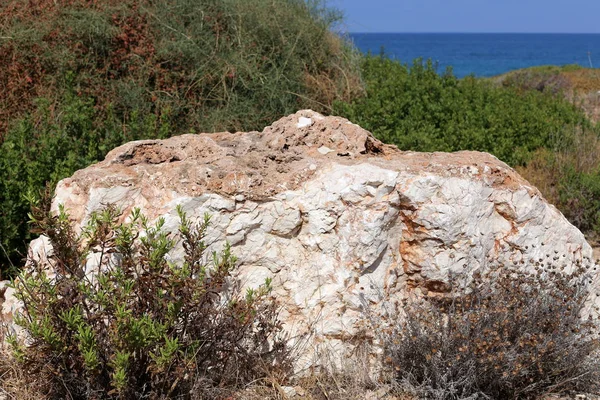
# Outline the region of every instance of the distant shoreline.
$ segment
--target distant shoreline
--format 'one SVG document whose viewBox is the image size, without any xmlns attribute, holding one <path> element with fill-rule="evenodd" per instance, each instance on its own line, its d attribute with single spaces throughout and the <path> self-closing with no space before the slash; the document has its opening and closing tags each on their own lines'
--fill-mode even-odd
<svg viewBox="0 0 600 400">
<path fill-rule="evenodd" d="M 385 56 L 410 64 L 417 58 L 431 59 L 437 67 L 438 73 L 443 73 L 448 67 L 452 68 L 454 74 L 460 78 L 473 74 L 478 77 L 494 77 L 508 72 L 525 68 L 547 65 L 563 66 L 568 65 L 578 65 L 582 67 L 600 67 L 600 33 L 586 34 L 580 33 L 436 33 L 414 32 L 416 33 L 357 32 L 346 35 L 362 53 L 381 54 L 382 48 Z"/>
</svg>

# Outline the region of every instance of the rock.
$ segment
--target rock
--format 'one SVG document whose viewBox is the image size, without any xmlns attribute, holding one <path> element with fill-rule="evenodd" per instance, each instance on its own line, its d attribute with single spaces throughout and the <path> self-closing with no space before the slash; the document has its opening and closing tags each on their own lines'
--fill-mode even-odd
<svg viewBox="0 0 600 400">
<path fill-rule="evenodd" d="M 284 398 L 292 398 L 298 396 L 298 391 L 296 387 L 288 386 L 282 386 L 281 389 L 281 391 L 284 396 Z"/>
<path fill-rule="evenodd" d="M 566 261 L 591 257 L 592 252 L 583 235 L 515 171 L 491 155 L 477 152 L 439 153 L 404 152 L 378 141 L 369 132 L 342 118 L 322 116 L 312 111 L 302 111 L 281 119 L 261 132 L 184 135 L 167 139 L 130 142 L 109 152 L 105 160 L 80 171 L 58 183 L 53 208 L 63 203 L 77 228 L 86 223 L 91 213 L 115 202 L 127 214 L 137 206 L 152 220 L 164 216 L 167 229 L 176 231 L 178 224 L 176 205 L 181 205 L 191 218 L 201 218 L 205 212 L 213 216 L 206 240 L 210 250 L 219 250 L 229 240 L 239 261 L 237 276 L 246 286 L 258 286 L 268 277 L 273 278 L 274 292 L 285 307 L 281 315 L 292 338 L 311 338 L 303 354 L 304 366 L 313 365 L 323 350 L 344 355 L 354 337 L 364 331 L 365 309 L 390 316 L 399 313 L 403 299 L 414 290 L 431 295 L 449 290 L 448 275 L 453 272 L 467 275 L 494 260 L 510 262 L 541 258 L 554 249 L 565 256 Z M 43 238 L 31 243 L 33 257 L 52 252 Z M 183 251 L 177 247 L 171 258 L 181 257 Z"/>
</svg>

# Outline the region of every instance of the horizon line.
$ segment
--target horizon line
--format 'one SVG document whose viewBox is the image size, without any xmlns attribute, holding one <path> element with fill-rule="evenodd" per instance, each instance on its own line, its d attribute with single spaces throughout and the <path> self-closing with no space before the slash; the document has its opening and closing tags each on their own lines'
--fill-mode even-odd
<svg viewBox="0 0 600 400">
<path fill-rule="evenodd" d="M 496 35 L 505 34 L 533 35 L 600 35 L 600 32 L 470 32 L 448 31 L 447 32 L 439 31 L 428 32 L 422 31 L 413 32 L 407 31 L 382 31 L 378 32 L 370 31 L 348 31 L 345 33 L 354 34 L 480 34 L 492 34 Z"/>
</svg>

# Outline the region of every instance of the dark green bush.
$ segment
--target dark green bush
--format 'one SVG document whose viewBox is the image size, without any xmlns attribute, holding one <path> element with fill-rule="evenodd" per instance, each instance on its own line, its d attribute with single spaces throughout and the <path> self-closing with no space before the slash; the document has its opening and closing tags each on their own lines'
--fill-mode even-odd
<svg viewBox="0 0 600 400">
<path fill-rule="evenodd" d="M 451 69 L 440 75 L 432 63 L 416 60 L 410 67 L 386 58 L 369 56 L 364 59 L 362 69 L 366 86 L 367 95 L 349 103 L 338 103 L 335 112 L 346 117 L 370 131 L 383 141 L 397 145 L 400 149 L 419 151 L 445 151 L 474 150 L 490 152 L 511 165 L 519 165 L 527 162 L 532 152 L 541 147 L 553 148 L 560 139 L 565 146 L 569 143 L 563 136 L 570 131 L 564 128 L 590 125 L 583 112 L 563 98 L 535 91 L 522 92 L 512 88 L 499 88 L 487 81 L 469 77 L 460 80 L 453 76 Z"/>
<path fill-rule="evenodd" d="M 514 399 L 535 398 L 552 393 L 598 393 L 600 374 L 598 332 L 598 318 L 585 315 L 597 315 L 599 309 L 590 309 L 588 298 L 596 295 L 591 280 L 598 266 L 589 261 L 566 266 L 553 251 L 541 262 L 512 265 L 497 265 L 487 272 L 475 273 L 472 281 L 462 287 L 456 278 L 452 280 L 453 295 L 413 299 L 405 303 L 405 320 L 382 335 L 389 361 L 396 371 L 396 378 L 399 383 L 422 398 L 435 399 Z"/>
<path fill-rule="evenodd" d="M 29 210 L 27 195 L 36 194 L 48 183 L 53 185 L 62 179 L 100 159 L 111 149 L 127 141 L 145 138 L 165 138 L 169 132 L 171 122 L 166 118 L 159 120 L 152 114 L 139 115 L 133 114 L 125 121 L 120 121 L 110 114 L 101 122 L 97 120 L 97 112 L 93 100 L 76 94 L 76 89 L 71 87 L 58 107 L 43 99 L 37 100 L 37 108 L 31 116 L 22 120 L 10 130 L 0 148 L 0 245 L 3 249 L 0 253 L 0 264 L 5 273 L 9 273 L 8 266 L 11 263 L 19 265 L 27 242 L 31 237 L 27 223 L 27 214 Z"/>
<path fill-rule="evenodd" d="M 194 225 L 179 208 L 181 222 L 178 238 L 162 231 L 163 219 L 153 225 L 136 209 L 129 218 L 129 222 L 117 223 L 118 213 L 111 206 L 93 216 L 80 235 L 74 233 L 64 209 L 54 217 L 41 208 L 34 207 L 33 222 L 37 231 L 48 236 L 53 247 L 50 266 L 34 263 L 14 281 L 17 296 L 24 304 L 23 312 L 14 319 L 27 335 L 28 346 L 23 346 L 15 335 L 9 339 L 18 361 L 31 383 L 51 398 L 90 399 L 214 399 L 263 377 L 283 377 L 289 369 L 289 359 L 277 314 L 278 308 L 269 295 L 270 282 L 241 296 L 231 285 L 230 274 L 236 263 L 227 246 L 220 254 L 206 257 L 203 239 L 210 219 Z M 177 241 L 181 240 L 185 254 L 181 263 L 168 262 L 166 257 Z M 92 266 L 92 254 L 97 262 Z"/>
</svg>

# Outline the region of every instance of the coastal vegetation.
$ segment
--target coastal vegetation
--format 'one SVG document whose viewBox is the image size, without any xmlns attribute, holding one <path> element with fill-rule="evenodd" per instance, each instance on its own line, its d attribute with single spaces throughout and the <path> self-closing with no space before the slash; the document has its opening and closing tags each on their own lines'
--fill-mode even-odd
<svg viewBox="0 0 600 400">
<path fill-rule="evenodd" d="M 492 261 L 489 270 L 476 270 L 472 277 L 451 274 L 452 293 L 404 298 L 401 316 L 384 316 L 363 311 L 373 338 L 380 344 L 383 369 L 378 381 L 371 376 L 370 364 L 356 351 L 341 368 L 324 365 L 295 376 L 292 371 L 298 356 L 280 319 L 281 306 L 271 294 L 271 280 L 242 294 L 229 280 L 237 262 L 228 245 L 206 262 L 206 233 L 210 223 L 210 215 L 196 222 L 178 206 L 179 231 L 167 233 L 164 218 L 152 223 L 136 208 L 124 223 L 114 205 L 95 212 L 77 235 L 65 210 L 50 212 L 51 191 L 47 191 L 41 202 L 33 205 L 30 222 L 39 234 L 44 234 L 52 245 L 54 274 L 48 275 L 47 265 L 34 261 L 11 285 L 24 308 L 13 318 L 20 331 L 9 330 L 7 344 L 14 358 L 0 356 L 0 390 L 14 400 L 95 399 L 99 400 L 136 399 L 306 399 L 437 399 L 441 400 L 494 399 L 537 399 L 550 393 L 600 393 L 599 324 L 596 316 L 599 307 L 589 303 L 596 266 L 590 259 L 567 262 L 555 251 L 542 262 L 504 263 Z M 165 257 L 177 244 L 185 251 L 176 262 Z"/>
<path fill-rule="evenodd" d="M 277 304 L 270 294 L 270 282 L 242 296 L 227 299 L 223 290 L 236 261 L 228 248 L 205 263 L 203 237 L 211 219 L 195 223 L 181 209 L 178 233 L 164 233 L 161 221 L 152 226 L 137 210 L 124 224 L 113 207 L 97 213 L 77 236 L 65 210 L 50 214 L 48 193 L 40 194 L 77 170 L 102 159 L 113 148 L 130 140 L 163 138 L 184 133 L 259 130 L 279 118 L 303 108 L 344 116 L 403 150 L 430 151 L 478 150 L 490 152 L 522 173 L 592 241 L 600 236 L 600 134 L 597 92 L 600 88 L 599 71 L 572 66 L 532 68 L 490 79 L 456 78 L 450 70 L 440 72 L 430 61 L 416 60 L 408 65 L 382 56 L 362 55 L 333 30 L 342 16 L 318 0 L 10 0 L 0 3 L 0 276 L 18 276 L 11 286 L 27 309 L 14 321 L 28 334 L 27 347 L 15 336 L 8 336 L 14 359 L 0 357 L 0 388 L 17 399 L 220 398 L 229 398 L 258 384 L 256 398 L 284 398 L 294 357 L 282 338 Z M 527 270 L 499 264 L 450 297 L 427 298 L 405 303 L 405 319 L 383 328 L 373 321 L 391 371 L 386 394 L 440 399 L 495 398 L 532 398 L 554 391 L 599 392 L 598 319 L 583 320 L 593 264 L 560 265 L 546 261 Z M 377 382 L 357 379 L 357 373 L 324 371 L 303 378 L 308 399 L 351 399 L 362 388 L 377 389 Z M 29 270 L 21 270 L 28 241 L 42 233 L 52 242 L 61 273 L 51 278 L 34 262 Z M 103 258 L 94 279 L 87 277 L 88 255 L 99 250 Z M 186 251 L 181 263 L 166 262 L 165 256 L 179 240 Z"/>
<path fill-rule="evenodd" d="M 374 133 L 377 137 L 404 150 L 427 151 L 477 150 L 490 152 L 511 165 L 542 190 L 543 194 L 593 240 L 600 231 L 600 156 L 596 123 L 599 105 L 600 74 L 595 70 L 575 66 L 530 68 L 490 79 L 456 78 L 451 70 L 440 72 L 433 63 L 417 60 L 409 65 L 380 56 L 362 56 L 341 37 L 331 32 L 342 16 L 319 1 L 287 0 L 242 2 L 238 0 L 196 2 L 135 0 L 92 2 L 85 0 L 13 0 L 0 4 L 0 268 L 4 275 L 19 265 L 31 236 L 26 223 L 28 204 L 23 195 L 38 193 L 41 189 L 102 158 L 111 149 L 130 140 L 161 138 L 191 132 L 258 130 L 283 116 L 304 108 L 344 116 Z"/>
</svg>

